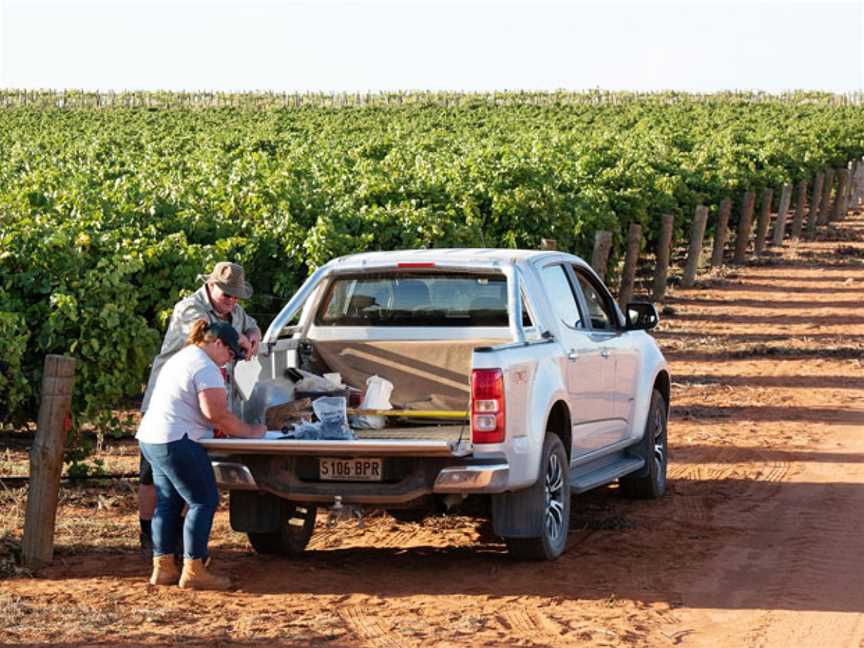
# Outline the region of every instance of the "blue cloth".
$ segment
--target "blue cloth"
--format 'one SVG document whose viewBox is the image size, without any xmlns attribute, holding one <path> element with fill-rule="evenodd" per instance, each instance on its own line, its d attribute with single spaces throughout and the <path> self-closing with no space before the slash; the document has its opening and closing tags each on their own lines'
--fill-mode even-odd
<svg viewBox="0 0 864 648">
<path fill-rule="evenodd" d="M 154 483 L 157 495 L 157 503 L 152 525 L 154 555 L 166 555 L 175 553 L 177 541 L 176 531 L 184 501 L 188 506 L 183 530 L 184 558 L 205 560 L 208 555 L 207 546 L 214 516 L 219 500 L 219 496 L 211 463 L 206 450 L 198 443 L 185 436 L 179 440 L 166 443 L 139 443 L 142 453 L 152 466 Z"/>
</svg>

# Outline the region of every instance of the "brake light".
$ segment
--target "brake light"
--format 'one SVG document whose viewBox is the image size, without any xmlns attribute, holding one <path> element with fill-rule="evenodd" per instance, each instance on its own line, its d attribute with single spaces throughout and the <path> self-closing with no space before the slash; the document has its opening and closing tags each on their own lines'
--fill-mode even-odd
<svg viewBox="0 0 864 648">
<path fill-rule="evenodd" d="M 416 268 L 434 268 L 436 264 L 433 262 L 405 262 L 399 263 L 397 265 L 398 268 L 409 268 L 407 269 Z"/>
<path fill-rule="evenodd" d="M 476 369 L 472 371 L 471 390 L 472 401 L 471 416 L 472 442 L 476 444 L 503 442 L 505 437 L 505 400 L 503 374 L 502 369 Z"/>
</svg>

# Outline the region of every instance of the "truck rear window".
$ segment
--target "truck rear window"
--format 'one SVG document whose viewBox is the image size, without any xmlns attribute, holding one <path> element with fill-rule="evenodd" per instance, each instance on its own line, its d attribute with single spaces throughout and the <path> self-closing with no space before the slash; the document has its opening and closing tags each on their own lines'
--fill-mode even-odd
<svg viewBox="0 0 864 648">
<path fill-rule="evenodd" d="M 508 326 L 507 295 L 507 280 L 502 274 L 412 273 L 370 273 L 337 277 L 330 285 L 316 315 L 316 325 L 369 326 Z"/>
</svg>

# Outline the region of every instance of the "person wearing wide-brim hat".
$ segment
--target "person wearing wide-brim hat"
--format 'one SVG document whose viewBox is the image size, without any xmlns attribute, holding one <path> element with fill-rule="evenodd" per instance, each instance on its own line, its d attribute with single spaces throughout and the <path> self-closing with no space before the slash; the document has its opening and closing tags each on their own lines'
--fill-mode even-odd
<svg viewBox="0 0 864 648">
<path fill-rule="evenodd" d="M 209 275 L 199 275 L 198 279 L 204 283 L 198 290 L 175 305 L 159 354 L 154 359 L 141 408 L 141 413 L 146 413 L 159 375 L 165 363 L 183 347 L 194 323 L 199 320 L 230 323 L 239 335 L 239 342 L 246 354 L 244 359 L 251 359 L 257 354 L 261 338 L 261 332 L 255 319 L 248 315 L 237 300 L 252 297 L 253 287 L 246 281 L 245 272 L 241 265 L 226 261 L 217 262 Z M 156 506 L 156 493 L 153 485 L 152 470 L 146 459 L 142 456 L 140 464 L 139 499 L 139 513 L 141 528 L 141 543 L 144 554 L 152 550 L 150 523 Z M 229 409 L 235 410 L 235 393 L 230 380 L 231 371 L 225 372 Z"/>
</svg>

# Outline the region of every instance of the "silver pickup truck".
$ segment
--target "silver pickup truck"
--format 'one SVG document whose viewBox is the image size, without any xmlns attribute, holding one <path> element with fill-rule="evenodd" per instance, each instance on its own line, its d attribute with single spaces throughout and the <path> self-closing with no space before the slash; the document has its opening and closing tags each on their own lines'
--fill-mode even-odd
<svg viewBox="0 0 864 648">
<path fill-rule="evenodd" d="M 357 254 L 336 259 L 316 270 L 277 316 L 263 338 L 260 356 L 236 375 L 245 396 L 241 415 L 249 422 L 263 421 L 267 408 L 293 400 L 298 369 L 314 373 L 339 372 L 346 385 L 361 388 L 374 374 L 392 382 L 391 406 L 396 410 L 429 412 L 423 416 L 388 417 L 385 428 L 356 430 L 353 440 L 205 439 L 220 487 L 230 490 L 230 518 L 233 529 L 246 532 L 258 552 L 288 554 L 302 551 L 312 535 L 318 506 L 386 509 L 398 519 L 409 519 L 475 502 L 467 508 L 491 516 L 493 528 L 517 558 L 552 560 L 564 550 L 569 524 L 571 496 L 617 480 L 624 495 L 652 499 L 665 494 L 670 377 L 665 359 L 647 331 L 659 321 L 653 304 L 633 303 L 622 313 L 596 273 L 579 257 L 559 252 L 492 249 L 435 249 Z"/>
</svg>

